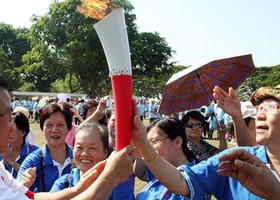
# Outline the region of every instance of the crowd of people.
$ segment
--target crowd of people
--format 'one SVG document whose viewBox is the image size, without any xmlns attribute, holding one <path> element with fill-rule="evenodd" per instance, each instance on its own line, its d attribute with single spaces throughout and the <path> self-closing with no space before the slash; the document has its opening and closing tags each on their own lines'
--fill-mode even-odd
<svg viewBox="0 0 280 200">
<path fill-rule="evenodd" d="M 211 195 L 218 199 L 280 199 L 279 185 L 280 160 L 278 147 L 280 116 L 280 88 L 264 87 L 259 89 L 252 95 L 251 103 L 244 103 L 239 100 L 232 88 L 227 92 L 216 86 L 213 90 L 213 95 L 216 100 L 212 105 L 191 110 L 171 116 L 160 115 L 157 111 L 159 105 L 157 101 L 133 100 L 133 117 L 131 139 L 131 144 L 115 153 L 115 114 L 113 109 L 108 109 L 108 96 L 97 100 L 88 100 L 81 102 L 80 106 L 74 107 L 70 99 L 65 102 L 54 102 L 47 105 L 38 113 L 38 122 L 46 140 L 45 144 L 41 147 L 37 146 L 36 141 L 30 142 L 26 139 L 30 132 L 30 123 L 34 118 L 30 118 L 30 109 L 27 114 L 24 105 L 14 106 L 15 101 L 11 101 L 6 81 L 0 77 L 0 93 L 1 97 L 0 112 L 0 160 L 0 189 L 3 199 L 129 199 L 211 199 Z M 135 176 L 148 183 L 138 194 L 134 194 Z M 210 144 L 204 138 L 212 138 L 215 129 L 219 142 L 218 148 Z M 234 138 L 239 147 L 233 148 L 227 148 L 227 134 Z M 143 122 L 145 119 L 150 123 L 147 127 Z"/>
</svg>

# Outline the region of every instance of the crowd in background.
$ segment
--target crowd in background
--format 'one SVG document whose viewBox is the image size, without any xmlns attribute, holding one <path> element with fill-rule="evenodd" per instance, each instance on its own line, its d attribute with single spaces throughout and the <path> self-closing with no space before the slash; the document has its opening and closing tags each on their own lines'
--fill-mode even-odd
<svg viewBox="0 0 280 200">
<path fill-rule="evenodd" d="M 134 172 L 125 180 L 112 189 L 109 199 L 134 199 L 134 193 L 135 175 L 148 184 L 137 194 L 136 199 L 165 198 L 170 199 L 175 198 L 184 199 L 186 195 L 196 199 L 211 199 L 211 194 L 222 199 L 235 199 L 231 195 L 238 191 L 243 195 L 257 199 L 248 191 L 242 189 L 239 177 L 228 181 L 228 177 L 233 175 L 221 170 L 216 171 L 219 165 L 228 170 L 228 166 L 219 160 L 229 162 L 230 151 L 226 150 L 229 140 L 233 144 L 252 146 L 267 140 L 256 138 L 256 127 L 263 129 L 267 126 L 255 126 L 255 119 L 258 114 L 273 114 L 279 109 L 279 105 L 274 105 L 280 98 L 277 93 L 270 96 L 259 97 L 262 93 L 257 93 L 252 101 L 257 105 L 257 109 L 250 103 L 236 101 L 235 94 L 231 88 L 228 93 L 215 86 L 214 95 L 218 102 L 214 101 L 209 105 L 168 116 L 162 115 L 158 113 L 160 101 L 143 99 L 133 104 L 134 122 L 131 140 L 141 155 L 134 161 Z M 108 96 L 100 99 L 82 99 L 78 101 L 68 98 L 64 103 L 56 98 L 49 101 L 41 108 L 38 104 L 38 100 L 31 100 L 27 98 L 21 101 L 15 97 L 12 102 L 11 132 L 7 137 L 8 145 L 6 151 L 1 154 L 1 159 L 5 169 L 11 173 L 14 178 L 20 181 L 28 188 L 39 195 L 43 192 L 57 192 L 76 187 L 82 178 L 109 156 L 115 149 L 115 121 L 113 100 Z M 47 142 L 40 148 L 36 144 L 29 122 L 39 123 Z M 256 149 L 262 151 L 271 146 L 273 142 L 254 148 L 243 148 L 248 152 L 264 159 Z M 223 190 L 230 190 L 230 193 L 223 193 L 217 188 L 213 188 L 212 179 L 219 183 L 226 182 Z M 210 144 L 204 139 L 213 139 L 215 131 L 219 142 L 218 148 Z M 264 168 L 256 157 L 251 157 L 260 167 L 262 171 Z M 277 166 L 271 169 L 277 178 Z M 231 155 L 241 157 L 241 148 L 240 152 Z M 33 141 L 26 136 L 33 135 Z M 261 97 L 266 105 L 261 104 Z M 146 126 L 142 123 L 146 119 Z M 241 137 L 241 132 L 246 135 Z M 269 162 L 265 158 L 264 163 Z M 247 154 L 242 152 L 242 156 Z M 84 187 L 80 193 L 86 189 Z"/>
</svg>

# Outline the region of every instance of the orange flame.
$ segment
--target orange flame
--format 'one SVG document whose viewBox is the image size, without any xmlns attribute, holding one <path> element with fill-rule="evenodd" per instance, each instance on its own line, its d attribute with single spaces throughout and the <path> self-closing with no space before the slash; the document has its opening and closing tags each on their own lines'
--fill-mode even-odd
<svg viewBox="0 0 280 200">
<path fill-rule="evenodd" d="M 82 5 L 78 5 L 77 8 L 80 13 L 88 16 L 95 19 L 100 20 L 104 18 L 108 13 L 108 12 L 120 7 L 120 6 L 117 5 L 110 2 L 110 0 L 80 0 L 83 2 Z"/>
</svg>

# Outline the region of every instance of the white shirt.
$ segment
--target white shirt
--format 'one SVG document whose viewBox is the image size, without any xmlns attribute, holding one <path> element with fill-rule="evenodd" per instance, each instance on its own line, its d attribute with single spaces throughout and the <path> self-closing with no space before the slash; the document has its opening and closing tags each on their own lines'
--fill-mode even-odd
<svg viewBox="0 0 280 200">
<path fill-rule="evenodd" d="M 35 144 L 35 139 L 33 130 L 30 128 L 29 132 L 26 137 L 26 142 L 27 142 L 31 144 Z"/>
<path fill-rule="evenodd" d="M 273 174 L 278 180 L 280 183 L 280 178 L 277 173 L 277 172 L 272 169 L 270 164 L 268 163 L 266 164 L 269 169 L 270 169 Z"/>
<path fill-rule="evenodd" d="M 15 200 L 13 199 L 20 200 L 29 200 L 29 198 L 24 194 L 29 190 L 23 184 L 12 177 L 12 174 L 5 170 L 3 163 L 0 160 L 0 189 L 1 199 L 10 200 Z"/>
</svg>

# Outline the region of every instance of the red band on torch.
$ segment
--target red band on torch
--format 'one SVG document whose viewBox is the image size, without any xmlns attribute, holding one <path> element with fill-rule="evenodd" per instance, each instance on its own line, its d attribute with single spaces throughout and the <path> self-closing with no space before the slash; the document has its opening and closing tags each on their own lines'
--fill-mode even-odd
<svg viewBox="0 0 280 200">
<path fill-rule="evenodd" d="M 129 144 L 130 144 L 131 133 L 132 127 L 132 76 L 128 75 L 118 75 L 116 76 L 112 76 L 111 79 L 112 86 L 114 99 L 115 121 L 115 130 L 116 136 L 115 134 L 116 140 L 116 151 L 120 150 Z"/>
</svg>

